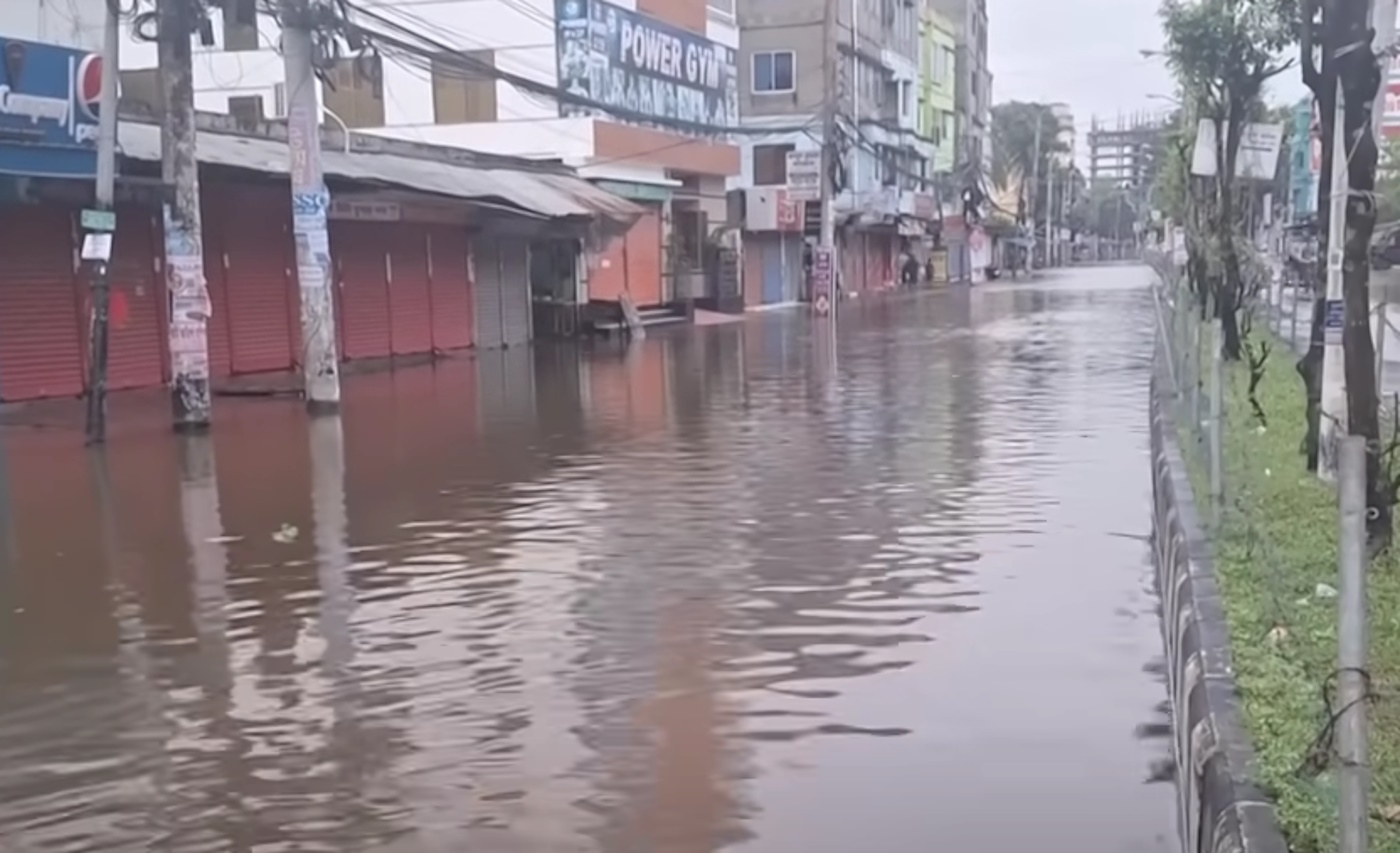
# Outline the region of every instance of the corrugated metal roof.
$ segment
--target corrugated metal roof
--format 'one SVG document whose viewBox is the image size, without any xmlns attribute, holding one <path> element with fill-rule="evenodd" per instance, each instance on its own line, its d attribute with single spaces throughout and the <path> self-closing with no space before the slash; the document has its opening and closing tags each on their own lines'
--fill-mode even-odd
<svg viewBox="0 0 1400 853">
<path fill-rule="evenodd" d="M 549 218 L 602 216 L 620 222 L 630 222 L 642 213 L 638 207 L 575 176 L 457 164 L 384 153 L 334 151 L 323 149 L 323 170 L 328 177 L 387 184 L 462 199 L 500 200 L 530 213 Z M 286 143 L 278 140 L 201 131 L 198 138 L 199 162 L 282 175 L 289 173 L 289 156 Z M 122 121 L 119 125 L 119 145 L 123 156 L 140 161 L 160 163 L 160 128 L 154 125 Z"/>
</svg>

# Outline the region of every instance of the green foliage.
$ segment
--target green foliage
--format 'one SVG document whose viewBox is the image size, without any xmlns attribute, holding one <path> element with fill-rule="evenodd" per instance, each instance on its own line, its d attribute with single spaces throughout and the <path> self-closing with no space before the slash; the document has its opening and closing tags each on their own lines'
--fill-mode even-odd
<svg viewBox="0 0 1400 853">
<path fill-rule="evenodd" d="M 1223 118 L 1230 99 L 1238 96 L 1236 103 L 1245 108 L 1252 106 L 1264 81 L 1288 66 L 1278 61 L 1279 55 L 1296 41 L 1299 26 L 1296 0 L 1163 0 L 1160 12 L 1165 36 L 1164 56 L 1182 87 L 1207 114 Z"/>
<path fill-rule="evenodd" d="M 1043 183 L 1047 179 L 1054 164 L 1054 155 L 1067 151 L 1067 147 L 1059 138 L 1059 124 L 1048 104 L 1012 101 L 994 106 L 991 111 L 991 149 L 992 153 L 991 178 L 996 186 L 1005 189 L 1022 180 L 1027 187 L 1026 198 L 1031 198 L 1028 185 L 1032 176 L 1038 173 Z M 1039 131 L 1039 167 L 1037 171 L 1037 127 Z M 1028 210 L 1027 215 L 1036 215 L 1033 211 Z M 1038 199 L 1044 192 L 1034 194 Z"/>
<path fill-rule="evenodd" d="M 1377 207 L 1377 224 L 1394 222 L 1400 219 L 1400 140 L 1391 139 L 1386 141 L 1382 151 L 1381 161 L 1377 171 L 1377 181 L 1375 190 Z"/>
<path fill-rule="evenodd" d="M 1225 457 L 1228 504 L 1226 521 L 1217 545 L 1217 571 L 1229 626 L 1235 667 L 1246 721 L 1259 756 L 1258 781 L 1276 803 L 1293 853 L 1329 853 L 1336 849 L 1337 798 L 1333 768 L 1315 777 L 1296 772 L 1327 719 L 1322 690 L 1337 663 L 1336 600 L 1317 595 L 1319 584 L 1337 585 L 1337 510 L 1334 490 L 1300 468 L 1298 453 L 1305 417 L 1287 346 L 1274 339 L 1274 349 L 1256 393 L 1270 427 L 1259 429 L 1247 401 L 1248 369 L 1233 365 L 1227 377 Z M 1400 804 L 1400 615 L 1400 554 L 1393 550 L 1370 571 L 1371 665 L 1373 688 L 1381 697 L 1371 708 L 1372 803 L 1379 810 Z M 1400 853 L 1400 825 L 1372 820 L 1372 852 Z M 1205 494 L 1201 466 L 1192 466 L 1196 494 Z"/>
</svg>

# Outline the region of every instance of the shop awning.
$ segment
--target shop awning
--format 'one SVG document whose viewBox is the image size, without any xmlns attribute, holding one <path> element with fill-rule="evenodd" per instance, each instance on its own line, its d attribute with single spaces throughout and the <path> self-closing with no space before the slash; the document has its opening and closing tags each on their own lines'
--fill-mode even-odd
<svg viewBox="0 0 1400 853">
<path fill-rule="evenodd" d="M 630 227 L 643 211 L 630 201 L 608 192 L 571 173 L 502 168 L 386 153 L 322 149 L 323 167 L 326 177 L 403 188 L 465 200 L 508 205 L 521 213 L 549 219 L 601 219 L 613 229 Z M 200 163 L 250 170 L 273 175 L 289 174 L 288 144 L 281 140 L 201 130 L 197 141 Z M 161 162 L 159 126 L 122 120 L 119 126 L 119 144 L 123 158 L 155 164 Z M 448 156 L 453 149 L 443 149 Z"/>
</svg>

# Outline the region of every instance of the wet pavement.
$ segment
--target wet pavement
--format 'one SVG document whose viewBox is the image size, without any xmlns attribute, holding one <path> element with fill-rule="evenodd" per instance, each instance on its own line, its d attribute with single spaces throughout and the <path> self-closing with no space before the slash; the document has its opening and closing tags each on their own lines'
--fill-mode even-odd
<svg viewBox="0 0 1400 853">
<path fill-rule="evenodd" d="M 845 315 L 836 352 L 800 311 L 652 337 L 628 351 L 542 347 L 349 380 L 343 419 L 310 424 L 293 400 L 221 400 L 212 438 L 180 441 L 131 414 L 103 457 L 85 452 L 70 426 L 6 428 L 0 580 L 0 850 L 516 851 L 626 853 L 1075 850 L 1083 853 L 1175 850 L 1172 786 L 1151 781 L 1166 754 L 1158 629 L 1150 578 L 1147 392 L 1153 320 L 1146 268 L 1100 267 L 856 307 Z"/>
</svg>

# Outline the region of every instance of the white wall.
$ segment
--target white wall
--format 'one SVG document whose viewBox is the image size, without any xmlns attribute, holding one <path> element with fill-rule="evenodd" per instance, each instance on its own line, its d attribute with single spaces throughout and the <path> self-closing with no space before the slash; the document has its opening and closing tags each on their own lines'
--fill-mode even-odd
<svg viewBox="0 0 1400 853">
<path fill-rule="evenodd" d="M 551 118 L 524 121 L 446 125 L 403 126 L 356 130 L 367 134 L 528 158 L 558 158 L 570 165 L 580 164 L 593 153 L 593 118 Z"/>
<path fill-rule="evenodd" d="M 97 51 L 101 50 L 105 0 L 0 0 L 0 36 Z"/>
</svg>

